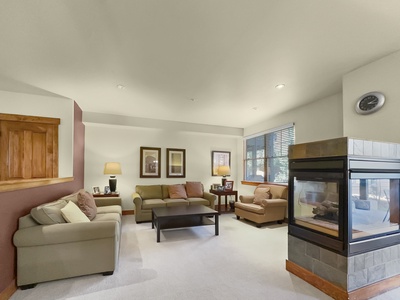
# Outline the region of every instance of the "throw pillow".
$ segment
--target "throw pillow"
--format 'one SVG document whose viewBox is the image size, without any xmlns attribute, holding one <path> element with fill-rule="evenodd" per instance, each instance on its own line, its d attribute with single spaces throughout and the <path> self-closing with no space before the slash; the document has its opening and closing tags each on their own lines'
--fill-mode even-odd
<svg viewBox="0 0 400 300">
<path fill-rule="evenodd" d="M 96 216 L 97 212 L 97 208 L 95 202 L 95 201 L 92 195 L 86 191 L 82 189 L 83 190 L 79 190 L 78 195 L 78 200 L 77 204 L 78 206 L 81 210 L 89 219 L 89 220 L 93 220 Z"/>
<path fill-rule="evenodd" d="M 202 198 L 203 196 L 203 187 L 201 183 L 202 182 L 186 182 L 186 192 L 189 198 L 190 197 Z"/>
<path fill-rule="evenodd" d="M 36 207 L 32 208 L 30 213 L 31 213 L 32 218 L 38 223 L 42 225 L 49 225 L 61 223 L 65 223 L 65 221 L 61 213 L 61 209 L 66 206 L 68 202 L 65 200 L 59 200 L 52 202 L 43 204 Z"/>
<path fill-rule="evenodd" d="M 267 188 L 256 188 L 255 192 L 254 193 L 255 197 L 253 201 L 254 204 L 258 204 L 261 205 L 263 199 L 270 199 L 272 195 L 270 192 L 270 188 L 269 187 Z"/>
<path fill-rule="evenodd" d="M 172 199 L 186 199 L 187 197 L 187 195 L 184 187 L 183 184 L 178 184 L 174 185 L 170 185 L 168 186 L 169 196 Z"/>
<path fill-rule="evenodd" d="M 65 207 L 61 209 L 62 216 L 63 216 L 65 220 L 69 223 L 89 222 L 91 221 L 88 218 L 79 208 L 74 202 L 70 201 Z"/>
</svg>

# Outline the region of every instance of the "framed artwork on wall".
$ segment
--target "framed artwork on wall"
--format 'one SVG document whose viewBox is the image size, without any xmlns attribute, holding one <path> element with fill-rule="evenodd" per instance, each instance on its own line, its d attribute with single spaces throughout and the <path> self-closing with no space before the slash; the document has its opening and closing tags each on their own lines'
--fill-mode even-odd
<svg viewBox="0 0 400 300">
<path fill-rule="evenodd" d="M 167 166 L 166 177 L 169 178 L 185 178 L 186 163 L 185 159 L 185 149 L 181 149 L 167 148 L 166 151 L 167 162 Z"/>
<path fill-rule="evenodd" d="M 161 176 L 160 168 L 161 164 L 161 148 L 147 147 L 140 147 L 140 178 L 160 178 Z"/>
<path fill-rule="evenodd" d="M 212 151 L 211 157 L 212 161 L 212 166 L 211 170 L 212 172 L 212 176 L 221 176 L 221 174 L 219 174 L 218 169 L 221 167 L 229 167 L 230 170 L 231 154 L 231 152 L 227 151 Z"/>
</svg>

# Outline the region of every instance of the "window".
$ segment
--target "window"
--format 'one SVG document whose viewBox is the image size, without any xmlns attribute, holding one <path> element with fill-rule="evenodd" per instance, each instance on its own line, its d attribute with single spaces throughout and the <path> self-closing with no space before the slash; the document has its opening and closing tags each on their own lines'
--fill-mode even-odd
<svg viewBox="0 0 400 300">
<path fill-rule="evenodd" d="M 294 144 L 294 124 L 290 124 L 261 134 L 256 136 L 250 136 L 245 139 L 245 154 L 244 161 L 245 173 L 245 181 L 265 182 L 288 183 L 288 146 Z"/>
</svg>

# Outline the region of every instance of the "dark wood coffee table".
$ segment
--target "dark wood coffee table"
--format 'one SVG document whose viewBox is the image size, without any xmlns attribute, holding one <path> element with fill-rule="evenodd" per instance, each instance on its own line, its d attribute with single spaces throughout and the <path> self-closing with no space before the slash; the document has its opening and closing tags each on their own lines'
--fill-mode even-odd
<svg viewBox="0 0 400 300">
<path fill-rule="evenodd" d="M 215 235 L 219 235 L 219 225 L 218 212 L 205 206 L 201 205 L 197 205 L 193 206 L 180 206 L 172 207 L 152 208 L 152 228 L 157 227 L 157 242 L 160 242 L 160 230 L 166 229 L 177 228 L 211 225 L 215 225 Z M 214 216 L 215 222 L 209 219 L 210 216 Z"/>
</svg>

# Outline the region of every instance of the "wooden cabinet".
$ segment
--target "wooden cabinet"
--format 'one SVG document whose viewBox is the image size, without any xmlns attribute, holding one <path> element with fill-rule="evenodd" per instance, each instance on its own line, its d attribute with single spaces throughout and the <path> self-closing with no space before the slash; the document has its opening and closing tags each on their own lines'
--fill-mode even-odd
<svg viewBox="0 0 400 300">
<path fill-rule="evenodd" d="M 0 170 L 1 172 L 0 181 L 28 179 L 49 178 L 54 178 L 58 177 L 58 126 L 61 120 L 57 118 L 52 118 L 5 114 L 0 114 Z"/>
</svg>

